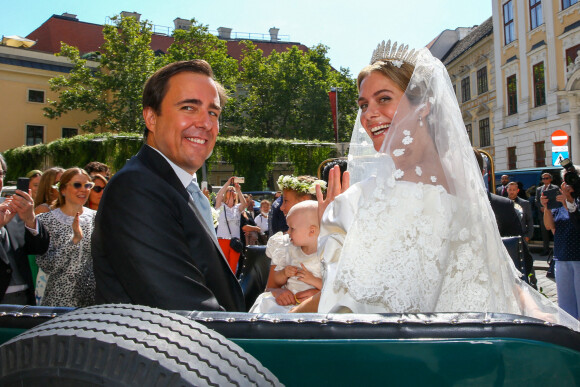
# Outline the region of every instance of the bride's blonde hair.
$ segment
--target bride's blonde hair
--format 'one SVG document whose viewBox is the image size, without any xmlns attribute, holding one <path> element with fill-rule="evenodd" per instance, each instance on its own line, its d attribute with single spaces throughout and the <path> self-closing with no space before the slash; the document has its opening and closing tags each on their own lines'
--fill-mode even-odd
<svg viewBox="0 0 580 387">
<path fill-rule="evenodd" d="M 357 86 L 359 90 L 362 82 L 370 73 L 376 71 L 381 73 L 391 80 L 404 92 L 405 92 L 412 76 L 415 66 L 406 62 L 402 62 L 400 66 L 393 64 L 391 60 L 377 60 L 376 62 L 363 68 L 360 72 L 357 78 Z"/>
</svg>

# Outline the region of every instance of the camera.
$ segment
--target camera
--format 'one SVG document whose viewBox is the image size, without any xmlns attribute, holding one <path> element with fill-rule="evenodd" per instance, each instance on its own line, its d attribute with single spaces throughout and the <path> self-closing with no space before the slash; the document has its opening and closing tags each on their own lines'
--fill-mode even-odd
<svg viewBox="0 0 580 387">
<path fill-rule="evenodd" d="M 573 188 L 575 190 L 571 194 L 574 199 L 578 198 L 580 194 L 580 178 L 578 172 L 570 159 L 565 159 L 561 161 L 561 165 L 566 171 L 564 178 L 565 183 Z"/>
</svg>

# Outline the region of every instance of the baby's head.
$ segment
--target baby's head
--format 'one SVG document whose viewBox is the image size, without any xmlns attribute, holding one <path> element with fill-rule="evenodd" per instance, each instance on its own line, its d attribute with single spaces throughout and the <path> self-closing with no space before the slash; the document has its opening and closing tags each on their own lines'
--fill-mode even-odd
<svg viewBox="0 0 580 387">
<path fill-rule="evenodd" d="M 318 210 L 318 205 L 317 201 L 311 200 L 305 200 L 293 206 L 288 213 L 286 220 L 289 228 L 288 233 L 293 244 L 300 247 L 312 246 L 316 246 L 319 233 Z"/>
</svg>

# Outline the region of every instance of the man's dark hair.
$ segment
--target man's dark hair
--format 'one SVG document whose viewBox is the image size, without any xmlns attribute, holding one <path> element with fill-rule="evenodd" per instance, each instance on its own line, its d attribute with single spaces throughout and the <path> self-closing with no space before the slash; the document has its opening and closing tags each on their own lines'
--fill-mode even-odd
<svg viewBox="0 0 580 387">
<path fill-rule="evenodd" d="M 87 164 L 84 168 L 84 169 L 89 175 L 94 172 L 98 173 L 106 177 L 108 177 L 110 168 L 109 167 L 109 166 L 103 163 L 96 161 L 92 161 Z"/>
<path fill-rule="evenodd" d="M 207 61 L 199 60 L 180 61 L 169 64 L 156 71 L 145 83 L 142 102 L 143 108 L 151 107 L 157 115 L 161 115 L 161 104 L 167 92 L 168 84 L 171 77 L 183 72 L 191 72 L 205 75 L 211 78 L 215 83 L 218 92 L 221 109 L 225 106 L 228 98 L 224 87 L 214 79 L 212 68 Z M 148 130 L 145 126 L 145 131 L 144 136 L 147 138 Z"/>
<path fill-rule="evenodd" d="M 480 153 L 476 148 L 473 148 L 474 154 L 479 166 L 480 172 L 483 172 L 483 158 Z"/>
</svg>

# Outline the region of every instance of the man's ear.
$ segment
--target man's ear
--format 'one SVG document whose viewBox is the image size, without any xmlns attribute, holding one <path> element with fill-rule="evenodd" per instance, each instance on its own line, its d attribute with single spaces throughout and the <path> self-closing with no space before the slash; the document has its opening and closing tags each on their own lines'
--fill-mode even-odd
<svg viewBox="0 0 580 387">
<path fill-rule="evenodd" d="M 143 110 L 143 116 L 145 123 L 145 124 L 149 131 L 154 132 L 155 132 L 156 124 L 156 118 L 157 116 L 154 110 L 150 107 L 145 107 Z"/>
</svg>

